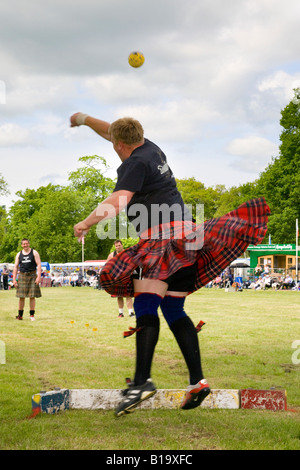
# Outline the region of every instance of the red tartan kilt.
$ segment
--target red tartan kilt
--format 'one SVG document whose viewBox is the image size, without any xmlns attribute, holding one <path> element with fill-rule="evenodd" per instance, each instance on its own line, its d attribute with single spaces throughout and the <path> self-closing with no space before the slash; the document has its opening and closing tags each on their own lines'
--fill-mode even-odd
<svg viewBox="0 0 300 470">
<path fill-rule="evenodd" d="M 260 243 L 266 235 L 268 217 L 270 210 L 264 198 L 259 198 L 248 201 L 229 213 L 221 217 L 208 220 L 197 226 L 193 223 L 179 222 L 174 222 L 166 228 L 162 226 L 151 229 L 147 235 L 143 234 L 139 243 L 125 250 L 106 263 L 100 274 L 101 285 L 109 294 L 124 297 L 134 295 L 132 275 L 137 267 L 142 267 L 143 278 L 165 280 L 180 269 L 197 263 L 198 268 L 192 293 L 205 285 L 220 274 L 234 260 L 245 252 L 250 243 L 255 245 Z M 144 238 L 148 236 L 153 238 Z"/>
</svg>

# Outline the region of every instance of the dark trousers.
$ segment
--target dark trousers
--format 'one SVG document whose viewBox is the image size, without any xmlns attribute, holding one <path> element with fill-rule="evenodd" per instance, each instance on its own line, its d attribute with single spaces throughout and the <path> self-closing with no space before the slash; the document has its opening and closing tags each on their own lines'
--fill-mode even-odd
<svg viewBox="0 0 300 470">
<path fill-rule="evenodd" d="M 8 290 L 8 276 L 3 275 L 3 284 L 4 290 Z"/>
</svg>

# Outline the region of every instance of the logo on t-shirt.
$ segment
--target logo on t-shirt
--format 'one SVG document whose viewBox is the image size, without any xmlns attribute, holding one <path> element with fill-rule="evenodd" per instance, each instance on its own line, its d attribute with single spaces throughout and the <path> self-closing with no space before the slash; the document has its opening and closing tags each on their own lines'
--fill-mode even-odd
<svg viewBox="0 0 300 470">
<path fill-rule="evenodd" d="M 158 165 L 158 167 L 157 167 L 161 174 L 163 174 L 169 172 L 169 167 L 166 161 L 164 164 L 165 165 Z"/>
</svg>

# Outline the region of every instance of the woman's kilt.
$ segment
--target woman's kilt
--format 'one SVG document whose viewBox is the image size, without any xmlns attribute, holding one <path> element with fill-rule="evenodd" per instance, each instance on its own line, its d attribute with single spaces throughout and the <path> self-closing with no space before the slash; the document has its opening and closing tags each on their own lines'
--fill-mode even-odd
<svg viewBox="0 0 300 470">
<path fill-rule="evenodd" d="M 132 275 L 137 268 L 142 268 L 143 279 L 165 280 L 181 268 L 197 264 L 197 270 L 193 288 L 189 294 L 201 288 L 220 274 L 233 261 L 244 253 L 250 244 L 256 245 L 260 243 L 266 235 L 268 217 L 270 210 L 264 198 L 259 198 L 248 201 L 237 208 L 221 217 L 211 219 L 199 225 L 189 222 L 173 222 L 167 225 L 150 229 L 147 234 L 142 234 L 140 241 L 135 245 L 126 249 L 107 262 L 103 268 L 100 277 L 102 286 L 109 294 L 122 297 L 133 296 L 134 292 Z"/>
<path fill-rule="evenodd" d="M 32 298 L 37 298 L 42 296 L 40 288 L 35 282 L 37 276 L 36 271 L 31 271 L 33 272 L 23 273 L 18 273 L 18 286 L 16 289 L 16 297 L 23 298 L 27 297 Z"/>
</svg>

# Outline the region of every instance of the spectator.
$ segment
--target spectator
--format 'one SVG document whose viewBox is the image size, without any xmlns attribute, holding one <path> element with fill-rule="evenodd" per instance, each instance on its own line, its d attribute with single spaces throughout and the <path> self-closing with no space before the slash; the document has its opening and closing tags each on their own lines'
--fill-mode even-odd
<svg viewBox="0 0 300 470">
<path fill-rule="evenodd" d="M 269 274 L 270 274 L 270 269 L 272 268 L 268 265 L 265 265 L 264 272 L 263 270 L 262 275 Z"/>
<path fill-rule="evenodd" d="M 293 281 L 292 277 L 288 274 L 287 275 L 285 278 L 283 282 L 282 289 L 291 289 L 293 286 Z"/>
<path fill-rule="evenodd" d="M 108 260 L 112 259 L 113 258 L 124 250 L 121 240 L 117 240 L 114 242 L 115 250 L 111 253 L 110 253 L 107 259 Z M 124 317 L 124 298 L 120 296 L 111 295 L 113 296 L 111 297 L 117 297 L 117 300 L 119 312 L 118 317 Z M 126 303 L 129 315 L 130 316 L 134 316 L 133 304 L 132 297 L 127 296 L 129 297 L 126 297 Z"/>
<path fill-rule="evenodd" d="M 262 273 L 262 269 L 260 265 L 258 263 L 255 269 L 255 276 L 259 277 Z"/>
<path fill-rule="evenodd" d="M 19 299 L 19 310 L 16 319 L 23 320 L 23 315 L 26 297 L 30 297 L 30 318 L 33 322 L 35 319 L 35 299 L 41 296 L 41 291 L 39 286 L 41 279 L 41 263 L 39 253 L 35 250 L 30 248 L 30 241 L 25 237 L 21 242 L 22 250 L 16 255 L 13 273 L 13 284 L 16 289 L 16 295 Z M 16 279 L 18 274 L 18 280 Z M 18 268 L 20 272 L 18 273 Z"/>
<path fill-rule="evenodd" d="M 8 285 L 9 271 L 6 265 L 4 265 L 2 273 L 3 286 L 4 290 L 8 290 Z"/>
<path fill-rule="evenodd" d="M 74 287 L 74 286 L 78 286 L 78 275 L 74 272 L 72 276 L 71 275 L 71 280 L 70 284 Z"/>
<path fill-rule="evenodd" d="M 269 274 L 267 273 L 264 277 L 264 289 L 269 288 L 273 287 L 272 286 L 272 280 Z"/>
</svg>

